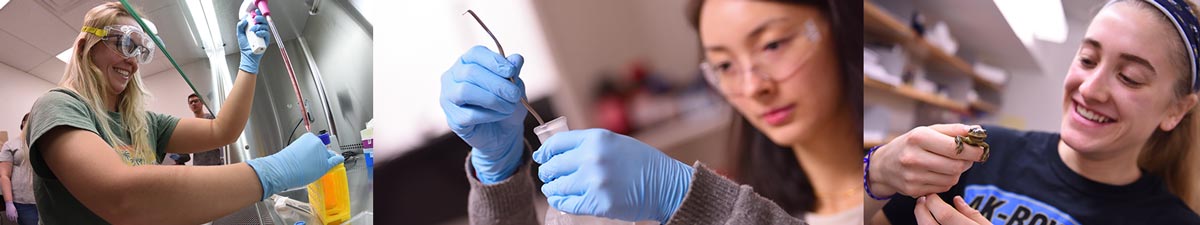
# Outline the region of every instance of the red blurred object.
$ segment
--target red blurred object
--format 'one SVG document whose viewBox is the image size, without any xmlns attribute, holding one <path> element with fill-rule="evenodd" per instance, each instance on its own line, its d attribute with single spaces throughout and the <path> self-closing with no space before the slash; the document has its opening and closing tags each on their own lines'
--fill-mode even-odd
<svg viewBox="0 0 1200 225">
<path fill-rule="evenodd" d="M 631 131 L 627 111 L 626 101 L 622 96 L 615 94 L 607 94 L 599 97 L 597 101 L 597 119 L 599 127 L 621 134 L 629 134 Z"/>
</svg>

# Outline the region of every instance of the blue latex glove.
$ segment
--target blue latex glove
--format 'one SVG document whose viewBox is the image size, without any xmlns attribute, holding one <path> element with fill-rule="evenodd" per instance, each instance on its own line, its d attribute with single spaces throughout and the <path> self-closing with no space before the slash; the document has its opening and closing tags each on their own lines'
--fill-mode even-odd
<svg viewBox="0 0 1200 225">
<path fill-rule="evenodd" d="M 18 214 L 13 201 L 6 201 L 5 204 L 5 212 L 7 219 L 11 221 L 16 222 L 18 218 Z"/>
<path fill-rule="evenodd" d="M 245 35 L 246 28 L 249 24 L 249 21 L 244 18 L 237 24 L 237 33 L 236 31 L 241 57 L 239 67 L 242 70 L 252 74 L 258 74 L 259 64 L 263 54 L 254 54 Z M 255 10 L 254 23 L 251 28 L 255 35 L 263 38 L 267 47 L 270 45 L 271 41 L 269 33 L 269 29 L 264 16 L 262 16 L 260 11 Z"/>
<path fill-rule="evenodd" d="M 314 182 L 326 173 L 333 167 L 343 162 L 343 156 L 327 149 L 317 137 L 310 133 L 306 133 L 297 140 L 278 152 L 269 156 L 253 159 L 247 162 L 257 174 L 263 189 L 262 200 L 273 194 L 295 187 L 299 187 Z"/>
<path fill-rule="evenodd" d="M 664 224 L 679 207 L 689 187 L 694 169 L 633 138 L 601 129 L 589 129 L 557 133 L 546 141 L 539 150 L 533 153 L 533 159 L 540 164 L 538 176 L 544 183 L 541 191 L 547 196 L 550 206 L 567 213 L 581 215 L 591 215 L 630 221 L 654 220 Z"/>
<path fill-rule="evenodd" d="M 452 131 L 458 135 L 472 147 L 471 162 L 476 171 L 476 175 L 483 184 L 494 184 L 510 177 L 521 163 L 523 150 L 523 123 L 527 110 L 521 105 L 520 100 L 524 95 L 524 84 L 518 77 L 516 85 L 507 79 L 511 77 L 517 77 L 523 63 L 523 58 L 518 54 L 505 58 L 483 46 L 475 46 L 460 57 L 442 77 L 440 103 Z"/>
</svg>

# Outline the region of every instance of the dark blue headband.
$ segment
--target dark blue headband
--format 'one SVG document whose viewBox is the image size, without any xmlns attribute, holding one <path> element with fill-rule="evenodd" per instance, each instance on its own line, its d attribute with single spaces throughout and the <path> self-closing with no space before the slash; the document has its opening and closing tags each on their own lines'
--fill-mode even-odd
<svg viewBox="0 0 1200 225">
<path fill-rule="evenodd" d="M 1157 0 L 1149 1 L 1170 18 L 1186 44 L 1192 73 L 1192 91 L 1197 92 L 1200 88 L 1200 82 L 1196 81 L 1200 78 L 1200 22 L 1192 11 L 1186 0 Z"/>
</svg>

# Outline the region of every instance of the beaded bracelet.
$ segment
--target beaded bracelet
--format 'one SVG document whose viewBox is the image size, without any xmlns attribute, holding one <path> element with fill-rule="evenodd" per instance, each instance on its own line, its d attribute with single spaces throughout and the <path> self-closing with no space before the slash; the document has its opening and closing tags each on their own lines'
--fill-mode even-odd
<svg viewBox="0 0 1200 225">
<path fill-rule="evenodd" d="M 875 196 L 871 191 L 869 184 L 869 178 L 868 180 L 869 175 L 870 157 L 877 149 L 882 146 L 876 146 L 871 148 L 863 159 L 863 163 L 865 163 L 863 181 L 864 189 L 867 195 L 873 199 L 878 200 L 889 200 L 894 196 L 881 197 Z"/>
</svg>

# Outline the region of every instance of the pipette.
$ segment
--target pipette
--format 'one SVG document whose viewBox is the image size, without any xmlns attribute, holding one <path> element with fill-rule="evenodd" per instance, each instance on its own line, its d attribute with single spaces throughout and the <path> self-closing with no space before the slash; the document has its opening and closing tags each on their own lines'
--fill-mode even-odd
<svg viewBox="0 0 1200 225">
<path fill-rule="evenodd" d="M 296 95 L 303 120 L 306 130 L 311 132 L 311 123 L 309 118 L 306 104 L 301 94 L 295 74 L 294 70 L 282 39 L 274 21 L 273 21 L 267 0 L 245 0 L 248 1 L 253 1 L 253 3 L 248 6 L 244 6 L 242 10 L 251 12 L 255 9 L 258 9 L 266 19 L 267 23 L 276 42 L 291 82 Z M 253 17 L 253 12 L 249 15 Z M 255 34 L 245 34 L 251 36 Z"/>
</svg>

